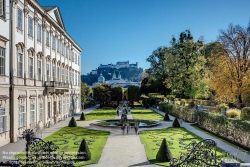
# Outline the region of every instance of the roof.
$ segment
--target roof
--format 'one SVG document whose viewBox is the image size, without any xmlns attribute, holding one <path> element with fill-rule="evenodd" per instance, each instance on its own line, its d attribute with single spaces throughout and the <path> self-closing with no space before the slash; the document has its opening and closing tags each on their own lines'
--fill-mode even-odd
<svg viewBox="0 0 250 167">
<path fill-rule="evenodd" d="M 43 9 L 47 12 L 57 7 L 58 6 L 42 6 Z"/>
</svg>

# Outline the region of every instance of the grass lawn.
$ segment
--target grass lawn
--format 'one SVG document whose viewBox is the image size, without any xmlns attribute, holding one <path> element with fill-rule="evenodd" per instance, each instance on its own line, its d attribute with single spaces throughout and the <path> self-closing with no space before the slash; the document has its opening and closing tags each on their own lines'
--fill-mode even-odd
<svg viewBox="0 0 250 167">
<path fill-rule="evenodd" d="M 163 138 L 166 138 L 169 148 L 172 154 L 173 158 L 177 158 L 180 156 L 180 152 L 185 152 L 186 150 L 184 147 L 188 144 L 192 142 L 194 139 L 197 143 L 203 139 L 199 137 L 183 128 L 165 128 L 167 129 L 153 130 L 147 131 L 143 131 L 139 132 L 140 138 L 145 147 L 148 160 L 152 163 L 164 166 L 168 166 L 171 164 L 168 162 L 160 162 L 156 160 L 156 156 L 162 142 Z M 216 153 L 217 153 L 217 157 L 220 158 L 224 155 L 224 151 L 219 148 L 217 148 Z"/>
<path fill-rule="evenodd" d="M 154 120 L 163 120 L 164 117 L 161 115 L 150 109 L 140 108 L 133 108 L 135 109 L 131 109 L 132 114 L 134 119 L 139 119 Z"/>
<path fill-rule="evenodd" d="M 91 153 L 91 160 L 85 161 L 80 161 L 75 163 L 75 166 L 78 167 L 89 164 L 98 163 L 102 153 L 102 151 L 105 145 L 110 132 L 96 130 L 92 130 L 81 127 L 65 127 L 51 135 L 46 138 L 45 137 L 45 141 L 52 141 L 60 148 L 56 151 L 60 152 L 64 151 L 66 155 L 72 156 L 73 159 L 75 159 L 78 150 L 82 140 L 84 137 L 86 140 Z M 24 155 L 17 155 L 16 158 L 17 158 Z"/>
<path fill-rule="evenodd" d="M 107 108 L 109 109 L 103 108 L 105 109 L 97 109 L 85 115 L 85 120 L 101 120 L 112 119 L 116 118 L 116 109 L 112 108 Z"/>
</svg>

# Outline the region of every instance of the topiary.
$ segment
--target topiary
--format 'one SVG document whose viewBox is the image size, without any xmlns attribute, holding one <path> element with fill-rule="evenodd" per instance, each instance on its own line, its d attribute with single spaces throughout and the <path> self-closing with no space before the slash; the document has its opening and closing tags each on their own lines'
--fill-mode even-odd
<svg viewBox="0 0 250 167">
<path fill-rule="evenodd" d="M 188 105 L 191 109 L 192 108 L 196 105 L 195 104 L 192 100 L 191 103 L 190 101 Z"/>
<path fill-rule="evenodd" d="M 77 127 L 77 124 L 74 118 L 75 117 L 72 117 L 68 125 L 68 127 Z"/>
<path fill-rule="evenodd" d="M 166 113 L 164 117 L 164 121 L 170 121 L 169 115 Z"/>
<path fill-rule="evenodd" d="M 175 118 L 173 122 L 172 127 L 174 127 L 179 128 L 180 126 L 179 122 L 177 118 Z"/>
<path fill-rule="evenodd" d="M 80 120 L 85 120 L 85 116 L 83 112 L 82 113 L 80 117 Z"/>
<path fill-rule="evenodd" d="M 157 160 L 161 162 L 170 162 L 172 159 L 172 155 L 170 150 L 169 150 L 165 137 L 162 142 L 158 152 L 156 156 L 156 160 Z"/>
<path fill-rule="evenodd" d="M 246 120 L 250 121 L 250 107 L 244 107 L 243 109 L 242 107 L 240 118 L 242 120 Z"/>
<path fill-rule="evenodd" d="M 83 139 L 80 145 L 77 155 L 77 159 L 80 161 L 86 161 L 91 159 L 91 153 L 89 149 L 85 139 Z"/>
</svg>

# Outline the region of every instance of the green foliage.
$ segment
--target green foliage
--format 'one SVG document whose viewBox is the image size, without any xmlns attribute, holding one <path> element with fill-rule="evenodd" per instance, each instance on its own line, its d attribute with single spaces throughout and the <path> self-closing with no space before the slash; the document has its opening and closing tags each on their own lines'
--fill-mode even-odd
<svg viewBox="0 0 250 167">
<path fill-rule="evenodd" d="M 86 161 L 91 159 L 91 153 L 89 149 L 85 139 L 83 139 L 80 145 L 77 155 L 77 159 L 80 161 Z"/>
<path fill-rule="evenodd" d="M 107 85 L 100 85 L 93 87 L 94 100 L 99 102 L 101 104 L 101 108 L 104 104 L 104 102 L 109 102 L 111 99 L 111 87 Z"/>
<path fill-rule="evenodd" d="M 80 117 L 80 120 L 85 120 L 85 116 L 83 112 L 82 113 Z"/>
<path fill-rule="evenodd" d="M 133 106 L 133 102 L 135 101 L 139 101 L 140 97 L 140 93 L 139 90 L 140 90 L 138 86 L 130 85 L 132 86 L 129 86 L 127 90 L 128 98 L 129 101 L 132 102 L 132 108 Z"/>
<path fill-rule="evenodd" d="M 114 101 L 118 101 L 116 102 L 120 103 L 118 102 L 123 100 L 124 92 L 123 87 L 119 86 L 114 86 L 116 87 L 112 87 L 111 90 L 111 100 Z"/>
<path fill-rule="evenodd" d="M 168 113 L 166 113 L 164 117 L 164 121 L 170 121 L 170 119 Z"/>
<path fill-rule="evenodd" d="M 162 142 L 158 152 L 156 156 L 156 160 L 160 161 L 161 162 L 170 162 L 172 160 L 172 156 L 171 152 L 168 147 L 166 140 L 166 138 L 164 138 Z"/>
<path fill-rule="evenodd" d="M 173 122 L 172 127 L 179 128 L 180 126 L 180 124 L 177 118 L 175 118 Z"/>
<path fill-rule="evenodd" d="M 91 95 L 92 91 L 91 87 L 86 84 L 87 83 L 81 82 L 81 103 L 86 103 L 87 97 Z"/>
<path fill-rule="evenodd" d="M 160 110 L 166 113 L 170 113 L 171 110 L 172 112 L 174 105 L 173 104 L 168 102 L 163 102 L 165 103 L 160 103 Z"/>
<path fill-rule="evenodd" d="M 72 117 L 68 125 L 68 127 L 77 127 L 77 124 L 74 118 L 75 117 Z"/>
<path fill-rule="evenodd" d="M 221 103 L 219 106 L 220 108 L 224 108 L 225 109 L 229 108 L 227 104 L 225 103 Z"/>
<path fill-rule="evenodd" d="M 229 109 L 226 111 L 226 115 L 229 119 L 230 118 L 240 117 L 241 111 L 241 110 L 234 108 L 233 109 Z"/>
<path fill-rule="evenodd" d="M 190 101 L 188 105 L 191 109 L 192 108 L 196 105 L 195 104 L 192 100 L 191 103 Z"/>
<path fill-rule="evenodd" d="M 250 107 L 245 107 L 241 110 L 241 114 L 240 118 L 241 120 L 245 120 L 250 121 Z"/>
</svg>

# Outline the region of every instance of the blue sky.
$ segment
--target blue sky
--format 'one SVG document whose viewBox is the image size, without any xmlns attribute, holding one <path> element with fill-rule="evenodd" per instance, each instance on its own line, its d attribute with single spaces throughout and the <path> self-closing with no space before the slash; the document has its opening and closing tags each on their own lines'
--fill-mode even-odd
<svg viewBox="0 0 250 167">
<path fill-rule="evenodd" d="M 144 69 L 148 69 L 150 65 L 145 59 L 156 49 L 160 46 L 168 46 L 173 34 L 177 39 L 179 34 L 187 29 L 190 30 L 195 39 L 204 36 L 205 43 L 211 42 L 216 40 L 219 34 L 219 30 L 227 28 L 230 23 L 245 26 L 249 23 L 250 17 L 250 0 L 70 0 L 36 0 L 43 6 L 58 6 L 59 8 L 67 31 L 83 50 L 81 57 L 81 73 L 86 74 L 97 67 L 101 64 L 115 63 L 118 61 L 130 61 L 130 63 L 138 62 L 140 67 Z"/>
</svg>

